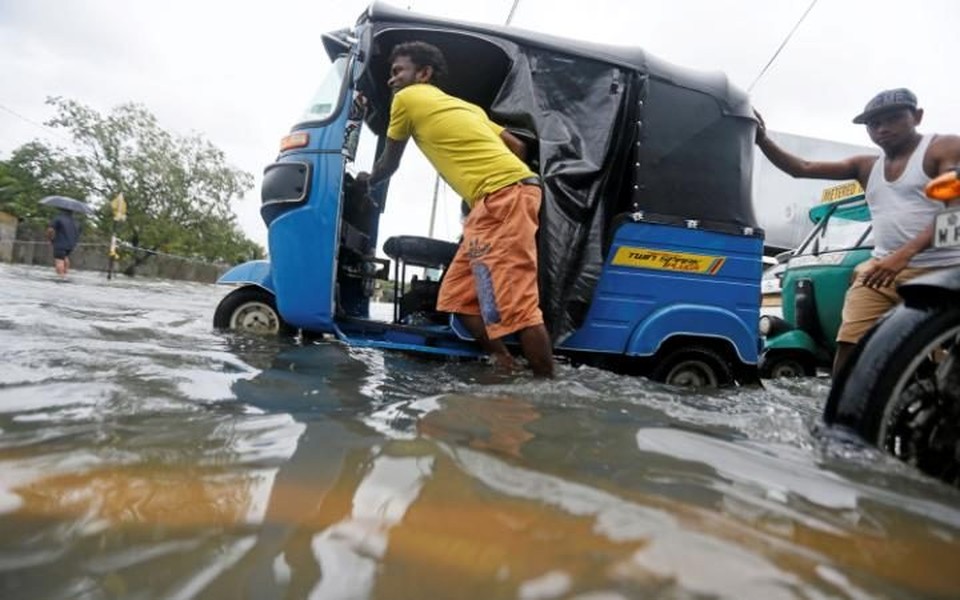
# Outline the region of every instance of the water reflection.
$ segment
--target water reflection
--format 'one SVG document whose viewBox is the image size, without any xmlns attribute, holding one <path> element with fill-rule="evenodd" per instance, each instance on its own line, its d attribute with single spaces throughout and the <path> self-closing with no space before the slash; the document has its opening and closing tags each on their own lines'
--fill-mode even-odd
<svg viewBox="0 0 960 600">
<path fill-rule="evenodd" d="M 954 531 L 944 539 L 901 531 L 893 541 L 877 529 L 875 504 L 911 501 L 819 469 L 807 453 L 783 445 L 780 454 L 745 448 L 719 438 L 656 425 L 673 424 L 674 403 L 623 413 L 621 402 L 614 399 L 605 406 L 550 401 L 556 390 L 537 395 L 529 381 L 472 387 L 461 381 L 462 392 L 427 395 L 431 387 L 404 381 L 409 358 L 378 354 L 378 359 L 332 346 L 279 353 L 276 367 L 237 385 L 237 399 L 264 406 L 264 396 L 246 394 L 264 379 L 282 378 L 286 387 L 272 383 L 268 408 L 296 413 L 305 425 L 297 449 L 278 471 L 263 526 L 270 531 L 223 581 L 270 596 L 352 597 L 441 596 L 453 589 L 469 588 L 471 597 L 557 597 L 600 592 L 628 597 L 671 596 L 679 592 L 734 597 L 794 597 L 802 590 L 845 596 L 869 595 L 879 582 L 875 576 L 848 576 L 843 573 L 891 572 L 887 584 L 939 594 L 956 589 L 957 579 L 946 564 L 958 558 L 955 533 L 960 517 L 943 504 L 915 502 L 917 512 L 939 516 L 944 531 Z M 336 392 L 304 413 L 298 403 L 319 379 Z M 921 547 L 924 558 L 899 570 L 900 556 Z M 316 419 L 318 409 L 338 421 Z M 283 516 L 304 515 L 293 524 Z M 316 472 L 320 454 L 326 469 Z"/>
</svg>

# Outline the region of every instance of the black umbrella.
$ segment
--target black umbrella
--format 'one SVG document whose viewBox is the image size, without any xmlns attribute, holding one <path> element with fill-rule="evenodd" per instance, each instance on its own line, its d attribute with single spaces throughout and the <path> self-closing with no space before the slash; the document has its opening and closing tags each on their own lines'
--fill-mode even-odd
<svg viewBox="0 0 960 600">
<path fill-rule="evenodd" d="M 55 195 L 53 196 L 48 196 L 40 200 L 40 204 L 62 209 L 73 212 L 77 212 L 89 215 L 94 214 L 94 210 L 87 204 L 81 201 L 68 197 Z"/>
</svg>

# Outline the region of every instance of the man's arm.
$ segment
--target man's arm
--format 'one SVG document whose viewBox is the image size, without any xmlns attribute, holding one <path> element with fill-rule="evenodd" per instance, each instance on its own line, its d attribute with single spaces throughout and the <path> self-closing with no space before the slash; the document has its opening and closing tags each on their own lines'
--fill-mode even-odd
<svg viewBox="0 0 960 600">
<path fill-rule="evenodd" d="M 928 175 L 935 177 L 960 167 L 960 136 L 954 135 L 938 135 L 931 144 L 928 152 L 928 156 L 932 156 L 934 162 L 933 173 L 930 172 L 926 164 L 924 165 Z"/>
<path fill-rule="evenodd" d="M 52 226 L 48 226 L 46 229 L 45 233 L 46 237 L 47 240 L 52 242 L 55 236 L 55 230 Z"/>
<path fill-rule="evenodd" d="M 526 162 L 527 158 L 527 146 L 520 138 L 504 129 L 500 132 L 500 137 L 513 154 L 514 154 L 523 161 Z"/>
<path fill-rule="evenodd" d="M 362 172 L 357 175 L 358 182 L 369 187 L 374 186 L 383 181 L 391 177 L 397 170 L 406 146 L 407 140 L 400 141 L 387 137 L 384 149 L 370 173 Z"/>
<path fill-rule="evenodd" d="M 893 252 L 879 259 L 873 259 L 869 267 L 863 271 L 862 280 L 867 287 L 876 288 L 892 285 L 900 271 L 907 267 L 910 260 L 917 254 L 931 245 L 934 234 L 934 226 L 932 222 L 916 236 Z"/>
<path fill-rule="evenodd" d="M 787 174 L 797 178 L 810 178 L 835 180 L 856 179 L 865 189 L 870 171 L 876 159 L 874 156 L 856 156 L 837 161 L 809 161 L 789 153 L 778 146 L 767 134 L 765 124 L 759 114 L 755 112 L 758 122 L 756 138 L 756 144 L 771 163 Z"/>
</svg>

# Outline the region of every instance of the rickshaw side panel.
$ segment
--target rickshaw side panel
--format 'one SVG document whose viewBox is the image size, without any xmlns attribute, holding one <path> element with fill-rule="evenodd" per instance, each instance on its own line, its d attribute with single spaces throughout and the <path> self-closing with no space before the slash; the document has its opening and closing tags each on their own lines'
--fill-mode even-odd
<svg viewBox="0 0 960 600">
<path fill-rule="evenodd" d="M 741 361 L 750 365 L 757 362 L 762 237 L 730 234 L 676 226 L 641 222 L 626 222 L 617 229 L 584 324 L 561 345 L 562 349 L 648 356 L 653 355 L 666 339 L 676 335 L 726 339 L 733 345 Z"/>
<path fill-rule="evenodd" d="M 647 317 L 638 327 L 629 340 L 625 354 L 629 356 L 652 356 L 671 338 L 681 336 L 685 338 L 717 339 L 729 342 L 737 354 L 737 358 L 741 363 L 753 365 L 757 363 L 758 357 L 757 341 L 746 322 L 727 309 L 703 305 L 687 305 L 673 304 L 664 307 Z"/>
<path fill-rule="evenodd" d="M 260 209 L 269 228 L 269 245 L 278 310 L 286 321 L 296 327 L 319 332 L 332 332 L 335 309 L 336 272 L 340 223 L 340 202 L 344 173 L 344 158 L 341 154 L 347 111 L 343 110 L 335 121 L 320 128 L 304 129 L 310 136 L 310 144 L 301 151 L 284 153 L 280 161 L 305 162 L 311 166 L 308 185 L 310 192 L 302 203 L 287 206 L 265 205 Z"/>
<path fill-rule="evenodd" d="M 871 257 L 871 248 L 847 250 L 841 263 L 836 265 L 828 264 L 820 264 L 803 267 L 787 267 L 783 277 L 782 293 L 784 300 L 782 307 L 784 321 L 796 325 L 798 321 L 794 287 L 798 281 L 806 279 L 813 283 L 813 292 L 816 308 L 816 319 L 823 337 L 823 342 L 832 352 L 835 348 L 835 338 L 842 320 L 842 307 L 846 292 L 851 283 L 855 267 Z"/>
<path fill-rule="evenodd" d="M 818 360 L 824 358 L 829 361 L 830 356 L 820 357 L 823 352 L 819 344 L 805 331 L 798 329 L 793 329 L 768 339 L 764 347 L 764 352 L 785 351 L 801 351 L 806 353 Z"/>
</svg>

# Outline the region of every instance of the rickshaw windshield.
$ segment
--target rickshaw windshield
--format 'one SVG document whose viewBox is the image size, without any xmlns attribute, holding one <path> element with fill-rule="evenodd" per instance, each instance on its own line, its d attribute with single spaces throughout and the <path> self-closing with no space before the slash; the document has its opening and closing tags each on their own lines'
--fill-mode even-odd
<svg viewBox="0 0 960 600">
<path fill-rule="evenodd" d="M 871 222 L 867 221 L 847 219 L 833 214 L 819 229 L 816 235 L 810 238 L 798 254 L 817 254 L 827 252 L 850 250 L 856 248 L 868 247 L 873 245 Z"/>
<path fill-rule="evenodd" d="M 855 220 L 834 217 L 827 224 L 820 242 L 820 252 L 840 250 L 845 250 L 872 244 L 872 236 L 871 223 Z"/>
<path fill-rule="evenodd" d="M 312 98 L 299 120 L 299 123 L 324 121 L 337 112 L 348 60 L 347 55 L 341 55 L 335 59 L 328 69 Z"/>
</svg>

